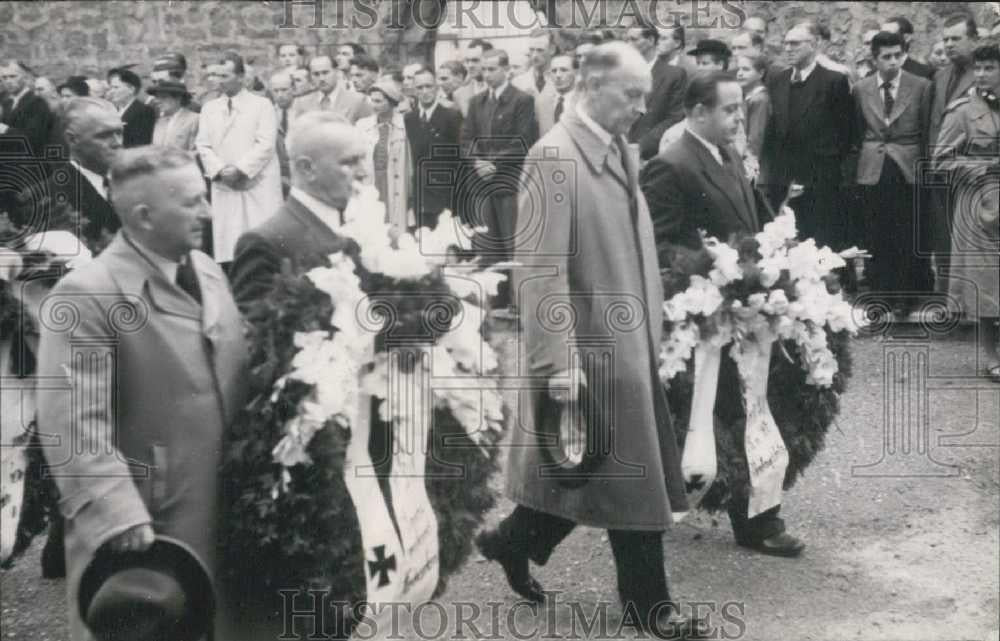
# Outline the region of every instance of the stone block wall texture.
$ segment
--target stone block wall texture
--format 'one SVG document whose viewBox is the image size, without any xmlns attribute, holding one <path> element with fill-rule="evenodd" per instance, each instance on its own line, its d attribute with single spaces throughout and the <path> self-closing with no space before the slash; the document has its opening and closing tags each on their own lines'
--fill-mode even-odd
<svg viewBox="0 0 1000 641">
<path fill-rule="evenodd" d="M 236 49 L 253 61 L 256 73 L 265 79 L 275 64 L 277 43 L 298 43 L 314 54 L 340 43 L 359 41 L 384 63 L 400 63 L 410 60 L 431 60 L 435 33 L 420 26 L 433 24 L 437 15 L 447 16 L 443 0 L 326 0 L 322 4 L 322 27 L 316 27 L 316 9 L 302 6 L 292 8 L 295 27 L 286 27 L 289 4 L 283 1 L 193 0 L 81 0 L 62 2 L 0 2 L 0 59 L 20 58 L 38 74 L 61 80 L 71 74 L 102 75 L 109 67 L 136 62 L 136 72 L 147 77 L 153 60 L 163 52 L 180 51 L 187 55 L 192 86 L 200 85 L 202 67 L 225 49 Z M 986 28 L 995 20 L 993 2 L 816 2 L 806 1 L 766 2 L 729 0 L 727 4 L 692 0 L 555 0 L 556 12 L 564 17 L 577 5 L 593 14 L 598 3 L 611 21 L 626 26 L 636 8 L 642 14 L 654 6 L 663 16 L 670 12 L 689 26 L 691 41 L 709 34 L 724 37 L 735 29 L 733 8 L 748 15 L 762 15 L 771 20 L 770 46 L 775 49 L 789 23 L 806 18 L 822 19 L 831 26 L 834 58 L 853 59 L 864 31 L 879 26 L 881 19 L 897 14 L 907 15 L 915 25 L 917 41 L 913 54 L 922 59 L 939 33 L 943 17 L 954 10 L 970 10 Z M 701 28 L 715 18 L 726 21 Z"/>
</svg>

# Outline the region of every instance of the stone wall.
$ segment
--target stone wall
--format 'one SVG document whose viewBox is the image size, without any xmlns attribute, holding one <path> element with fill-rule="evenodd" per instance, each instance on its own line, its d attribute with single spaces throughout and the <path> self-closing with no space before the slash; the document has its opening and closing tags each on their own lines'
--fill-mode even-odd
<svg viewBox="0 0 1000 641">
<path fill-rule="evenodd" d="M 290 22 L 285 15 L 290 6 L 283 1 L 253 2 L 230 0 L 160 0 L 126 1 L 82 0 L 70 2 L 0 2 L 0 58 L 16 57 L 26 62 L 36 73 L 60 79 L 71 74 L 101 75 L 112 66 L 134 62 L 140 75 L 147 76 L 154 57 L 168 51 L 181 51 L 187 56 L 193 84 L 199 84 L 201 67 L 224 49 L 236 49 L 253 60 L 260 76 L 266 76 L 274 62 L 276 43 L 293 42 L 305 45 L 310 52 L 322 51 L 338 43 L 359 41 L 385 63 L 430 58 L 435 34 L 418 26 L 432 24 L 444 0 L 326 0 L 322 5 L 321 27 L 312 28 L 318 16 L 312 7 L 295 7 Z M 759 14 L 772 19 L 771 44 L 777 46 L 785 29 L 794 20 L 817 17 L 831 24 L 835 58 L 848 59 L 858 49 L 862 32 L 878 26 L 880 19 L 899 13 L 911 18 L 918 34 L 914 54 L 923 58 L 940 29 L 943 15 L 960 8 L 973 11 L 988 27 L 992 22 L 990 2 L 747 2 L 709 3 L 702 0 L 661 0 L 652 4 L 662 12 L 673 12 L 691 25 L 697 14 L 698 25 L 715 17 L 727 20 L 713 28 L 693 29 L 690 39 L 709 34 L 720 36 L 732 33 L 734 9 L 748 15 Z M 613 21 L 637 7 L 641 13 L 649 10 L 651 0 L 600 0 Z M 597 0 L 554 0 L 557 11 L 563 15 L 575 5 L 593 9 Z M 410 12 L 415 7 L 420 13 L 415 20 Z"/>
</svg>

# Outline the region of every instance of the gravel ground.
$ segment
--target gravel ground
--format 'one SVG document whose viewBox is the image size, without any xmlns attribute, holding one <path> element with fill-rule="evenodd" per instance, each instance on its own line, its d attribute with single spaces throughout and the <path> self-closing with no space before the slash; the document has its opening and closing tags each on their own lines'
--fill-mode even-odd
<svg viewBox="0 0 1000 641">
<path fill-rule="evenodd" d="M 782 511 L 791 531 L 809 544 L 802 558 L 789 560 L 762 556 L 734 545 L 727 520 L 696 513 L 664 535 L 674 597 L 707 613 L 721 639 L 810 641 L 845 640 L 883 641 L 994 640 L 1000 638 L 1000 504 L 1000 387 L 975 380 L 975 353 L 968 330 L 962 328 L 930 341 L 918 331 L 898 332 L 892 337 L 864 338 L 854 343 L 855 371 L 837 427 L 829 435 L 827 447 L 796 487 L 786 495 Z M 634 638 L 633 632 L 620 632 L 621 609 L 617 603 L 614 565 L 604 531 L 579 528 L 559 547 L 547 566 L 534 571 L 547 590 L 559 591 L 554 604 L 536 609 L 517 604 L 498 565 L 474 558 L 451 582 L 441 600 L 450 619 L 441 631 L 441 610 L 425 609 L 422 628 L 401 633 L 401 637 L 485 639 Z M 66 640 L 64 583 L 39 579 L 38 542 L 13 569 L 0 574 L 0 620 L 2 639 Z M 885 455 L 887 416 L 924 417 L 930 448 L 904 446 Z M 899 400 L 886 392 L 900 386 L 927 390 L 910 397 L 922 411 L 889 411 Z M 900 371 L 885 356 L 902 348 L 927 370 Z M 512 508 L 505 500 L 489 520 L 494 523 Z M 919 427 L 901 427 L 896 434 L 916 436 Z M 476 613 L 460 603 L 476 603 L 482 612 Z M 588 635 L 585 625 L 595 620 L 599 623 Z M 596 616 L 605 607 L 605 625 Z"/>
</svg>

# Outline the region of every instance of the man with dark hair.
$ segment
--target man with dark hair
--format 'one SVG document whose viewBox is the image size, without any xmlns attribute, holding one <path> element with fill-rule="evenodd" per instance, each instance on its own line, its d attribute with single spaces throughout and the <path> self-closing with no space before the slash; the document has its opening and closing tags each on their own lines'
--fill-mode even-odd
<svg viewBox="0 0 1000 641">
<path fill-rule="evenodd" d="M 784 39 L 786 61 L 791 67 L 770 78 L 767 86 L 773 109 L 766 130 L 762 152 L 759 183 L 767 194 L 772 208 L 778 209 L 786 199 L 792 182 L 804 186 L 802 194 L 789 203 L 796 214 L 801 238 L 815 238 L 817 243 L 841 251 L 847 239 L 847 225 L 841 202 L 842 166 L 851 142 L 852 104 L 847 76 L 819 65 L 816 60 L 818 37 L 815 25 L 801 23 L 789 30 Z"/>
<path fill-rule="evenodd" d="M 972 54 L 978 43 L 978 29 L 973 16 L 957 12 L 944 20 L 942 35 L 949 64 L 935 72 L 933 83 L 933 100 L 930 118 L 928 139 L 931 155 L 935 155 L 935 149 L 946 114 L 954 108 L 956 103 L 964 99 L 975 83 Z M 948 213 L 949 205 L 936 195 L 929 199 L 928 206 L 934 211 L 922 218 L 927 222 L 922 231 L 924 250 L 933 252 L 935 271 L 935 287 L 938 292 L 943 292 L 948 282 L 949 255 L 951 247 L 951 220 Z"/>
<path fill-rule="evenodd" d="M 931 80 L 933 79 L 934 73 L 933 68 L 918 61 L 909 56 L 909 52 L 911 47 L 914 36 L 914 29 L 912 23 L 905 17 L 901 16 L 897 16 L 890 19 L 881 25 L 882 31 L 900 34 L 903 40 L 903 63 L 902 70 L 909 73 Z"/>
<path fill-rule="evenodd" d="M 898 292 L 902 295 L 888 301 L 896 313 L 905 318 L 917 302 L 917 293 L 930 289 L 930 272 L 915 242 L 919 228 L 913 193 L 918 165 L 927 153 L 927 131 L 932 93 L 931 81 L 902 70 L 904 39 L 899 33 L 881 32 L 872 39 L 871 50 L 877 73 L 858 82 L 853 89 L 856 120 L 852 147 L 859 151 L 856 181 L 861 187 L 863 209 L 861 218 L 867 222 L 866 246 L 872 250 L 871 280 L 873 289 L 881 293 Z"/>
<path fill-rule="evenodd" d="M 676 66 L 684 67 L 686 70 L 691 66 L 685 52 L 686 42 L 685 28 L 681 25 L 669 29 L 661 30 L 660 36 L 657 47 L 657 55 L 667 58 L 669 64 Z"/>
<path fill-rule="evenodd" d="M 8 95 L 2 122 L 10 128 L 27 138 L 32 156 L 44 158 L 46 147 L 54 137 L 54 130 L 57 120 L 44 99 L 34 93 L 25 68 L 19 61 L 10 61 L 0 67 L 0 80 Z"/>
<path fill-rule="evenodd" d="M 223 56 L 217 69 L 223 95 L 205 104 L 200 116 L 196 145 L 204 170 L 205 177 L 211 181 L 213 256 L 217 262 L 224 264 L 232 261 L 235 242 L 244 231 L 262 222 L 277 210 L 282 200 L 280 169 L 277 153 L 277 122 L 274 108 L 270 101 L 247 90 L 244 84 L 245 67 L 239 54 L 231 52 Z"/>
<path fill-rule="evenodd" d="M 109 99 L 118 109 L 124 124 L 123 146 L 127 148 L 150 144 L 155 126 L 156 112 L 153 108 L 136 99 L 141 88 L 141 80 L 131 69 L 117 68 L 109 71 L 107 77 L 109 85 Z"/>
<path fill-rule="evenodd" d="M 435 228 L 441 212 L 446 209 L 455 211 L 455 184 L 441 184 L 433 179 L 437 176 L 457 174 L 459 158 L 459 145 L 462 126 L 462 116 L 456 107 L 440 104 L 439 91 L 433 71 L 424 68 L 414 76 L 416 107 L 404 115 L 404 123 L 412 154 L 413 184 L 411 191 L 414 199 L 413 208 L 417 218 L 417 226 Z"/>
<path fill-rule="evenodd" d="M 350 60 L 350 78 L 355 90 L 363 94 L 367 94 L 368 89 L 377 81 L 380 71 L 380 67 L 378 63 L 374 58 L 367 54 L 359 54 Z"/>
<path fill-rule="evenodd" d="M 773 216 L 764 197 L 749 184 L 733 145 L 742 121 L 743 96 L 740 85 L 727 72 L 715 71 L 696 75 L 684 95 L 688 127 L 683 136 L 645 166 L 640 177 L 643 193 L 649 205 L 660 263 L 664 267 L 674 266 L 679 258 L 700 250 L 703 246 L 702 231 L 725 242 L 757 233 Z M 769 555 L 790 557 L 799 555 L 805 546 L 800 540 L 786 532 L 783 520 L 779 518 L 780 503 L 749 518 L 749 487 L 733 487 L 728 509 L 734 536 L 738 544 Z M 720 372 L 720 399 L 738 385 L 735 364 L 723 354 L 723 368 Z M 738 421 L 720 421 L 721 425 L 738 425 Z M 717 402 L 715 410 L 720 413 L 724 404 Z M 677 292 L 664 292 L 668 298 Z"/>
<path fill-rule="evenodd" d="M 652 89 L 646 100 L 646 110 L 632 125 L 629 135 L 629 142 L 640 144 L 640 157 L 644 160 L 656 155 L 660 137 L 667 128 L 683 119 L 683 94 L 687 79 L 687 75 L 683 68 L 671 64 L 667 58 L 657 55 L 657 43 L 660 37 L 657 29 L 647 24 L 639 24 L 628 29 L 625 40 L 642 55 L 650 69 L 653 79 Z"/>
<path fill-rule="evenodd" d="M 468 98 L 477 95 L 486 89 L 483 76 L 482 65 L 483 54 L 493 48 L 492 44 L 482 39 L 477 38 L 472 40 L 467 44 L 464 56 L 463 61 L 468 73 L 467 84 Z"/>
<path fill-rule="evenodd" d="M 320 55 L 312 58 L 309 63 L 309 73 L 316 90 L 296 98 L 292 108 L 292 121 L 307 112 L 316 110 L 331 111 L 349 120 L 352 124 L 374 112 L 366 97 L 344 86 L 341 80 L 341 76 L 328 55 Z"/>
<path fill-rule="evenodd" d="M 510 85 L 507 79 L 509 59 L 504 50 L 490 49 L 483 55 L 483 75 L 488 88 L 470 101 L 468 115 L 463 124 L 461 137 L 463 157 L 472 176 L 470 186 L 458 209 L 463 217 L 476 226 L 485 226 L 488 230 L 475 238 L 475 247 L 488 261 L 499 262 L 509 261 L 513 250 L 517 219 L 517 189 L 525 156 L 538 137 L 533 97 Z M 512 304 L 506 282 L 495 300 L 496 307 L 505 308 Z"/>
<path fill-rule="evenodd" d="M 818 37 L 817 43 L 819 48 L 816 56 L 817 63 L 831 70 L 842 74 L 851 79 L 851 71 L 847 66 L 832 59 L 829 55 L 830 48 L 832 43 L 832 35 L 828 25 L 822 22 L 817 23 L 804 23 L 815 32 Z"/>
<path fill-rule="evenodd" d="M 89 96 L 89 87 L 84 76 L 70 76 L 62 83 L 58 85 L 57 89 L 64 104 L 74 97 L 84 97 Z"/>
<path fill-rule="evenodd" d="M 574 106 L 575 96 L 574 88 L 576 81 L 578 67 L 575 57 L 569 54 L 558 54 L 551 59 L 549 67 L 550 83 L 551 89 L 544 92 L 535 99 L 536 115 L 539 126 L 540 136 L 544 136 L 560 119 L 562 115 Z"/>
</svg>

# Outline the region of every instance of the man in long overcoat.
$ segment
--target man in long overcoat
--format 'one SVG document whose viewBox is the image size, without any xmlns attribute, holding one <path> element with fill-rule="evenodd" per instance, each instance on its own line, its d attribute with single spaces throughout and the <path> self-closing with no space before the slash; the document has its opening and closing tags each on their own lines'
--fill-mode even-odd
<svg viewBox="0 0 1000 641">
<path fill-rule="evenodd" d="M 679 513 L 688 509 L 670 414 L 657 374 L 657 356 L 661 335 L 663 297 L 650 214 L 638 185 L 638 150 L 625 139 L 651 85 L 649 69 L 638 53 L 623 43 L 605 43 L 587 53 L 581 68 L 582 89 L 576 106 L 535 145 L 525 167 L 518 214 L 521 226 L 534 231 L 518 238 L 516 294 L 522 302 L 524 331 L 519 340 L 521 375 L 531 377 L 534 389 L 522 392 L 513 422 L 506 492 L 518 506 L 495 530 L 482 533 L 478 542 L 485 557 L 500 562 L 513 589 L 528 599 L 543 600 L 542 588 L 530 575 L 528 560 L 544 565 L 555 547 L 577 524 L 607 529 L 618 569 L 618 588 L 626 613 L 654 631 L 687 630 L 694 624 L 674 610 L 666 580 L 661 535 Z M 592 397 L 597 397 L 609 420 L 602 425 L 601 454 L 589 458 L 589 472 L 572 484 L 554 476 L 539 435 L 547 416 L 539 408 L 542 395 L 571 401 L 584 379 Z M 597 361 L 597 366 L 573 365 L 576 356 Z"/>
<path fill-rule="evenodd" d="M 221 269 L 199 250 L 202 224 L 208 216 L 205 187 L 193 158 L 184 151 L 146 147 L 125 151 L 112 168 L 112 194 L 124 228 L 98 258 L 62 279 L 40 312 L 42 330 L 39 373 L 46 383 L 39 393 L 39 427 L 49 468 L 61 492 L 60 511 L 64 517 L 69 617 L 72 641 L 91 640 L 77 608 L 78 581 L 98 549 L 107 546 L 117 552 L 142 551 L 152 543 L 154 534 L 172 536 L 188 544 L 209 568 L 214 567 L 223 430 L 243 404 L 247 351 L 240 317 Z"/>
</svg>

